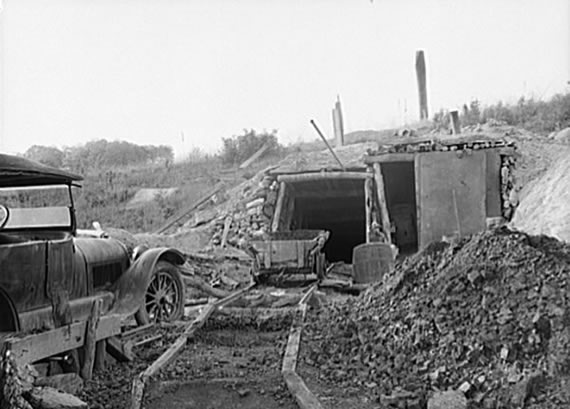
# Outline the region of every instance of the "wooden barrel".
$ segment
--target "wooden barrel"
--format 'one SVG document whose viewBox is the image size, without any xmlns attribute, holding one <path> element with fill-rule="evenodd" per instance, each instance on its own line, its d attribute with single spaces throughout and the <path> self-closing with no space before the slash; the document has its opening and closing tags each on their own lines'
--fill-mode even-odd
<svg viewBox="0 0 570 409">
<path fill-rule="evenodd" d="M 390 272 L 393 268 L 394 264 L 393 255 L 393 251 L 390 244 L 382 243 L 366 243 L 356 246 L 353 250 L 353 282 L 361 284 L 380 281 L 385 273 Z"/>
</svg>

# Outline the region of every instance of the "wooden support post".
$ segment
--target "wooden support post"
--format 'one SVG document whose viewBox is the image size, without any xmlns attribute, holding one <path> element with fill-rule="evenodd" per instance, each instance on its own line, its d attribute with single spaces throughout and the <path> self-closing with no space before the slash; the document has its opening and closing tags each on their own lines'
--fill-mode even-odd
<svg viewBox="0 0 570 409">
<path fill-rule="evenodd" d="M 373 203 L 372 184 L 372 180 L 367 178 L 364 182 L 365 204 L 366 241 L 366 243 L 371 243 L 371 233 L 372 213 Z"/>
<path fill-rule="evenodd" d="M 391 243 L 391 225 L 390 220 L 385 194 L 385 188 L 384 183 L 383 176 L 380 163 L 375 162 L 373 165 L 376 184 L 376 190 L 381 213 L 382 223 L 382 229 L 385 235 L 386 235 L 387 243 Z"/>
<path fill-rule="evenodd" d="M 101 371 L 106 369 L 107 363 L 107 351 L 106 353 L 107 341 L 105 340 L 101 340 L 96 342 L 95 355 L 94 369 L 97 371 Z"/>
<path fill-rule="evenodd" d="M 417 77 L 419 98 L 420 116 L 420 120 L 424 120 L 428 119 L 427 87 L 426 86 L 426 68 L 424 54 L 423 50 L 418 50 L 416 53 L 416 73 Z"/>
<path fill-rule="evenodd" d="M 286 189 L 287 186 L 285 182 L 281 182 L 279 186 L 279 191 L 275 209 L 274 213 L 271 227 L 271 231 L 274 232 L 278 231 L 281 214 L 285 197 Z"/>
<path fill-rule="evenodd" d="M 452 110 L 454 111 L 450 111 L 450 119 L 452 131 L 454 135 L 457 135 L 461 133 L 461 129 L 459 117 L 459 114 L 457 110 Z"/>
<path fill-rule="evenodd" d="M 101 298 L 94 300 L 90 316 L 87 322 L 84 346 L 84 361 L 81 370 L 81 377 L 86 380 L 91 380 L 95 360 L 96 342 L 96 334 L 101 312 L 102 302 Z"/>
<path fill-rule="evenodd" d="M 224 221 L 224 225 L 221 243 L 222 248 L 226 247 L 229 230 L 233 219 L 232 216 L 227 216 Z"/>
</svg>

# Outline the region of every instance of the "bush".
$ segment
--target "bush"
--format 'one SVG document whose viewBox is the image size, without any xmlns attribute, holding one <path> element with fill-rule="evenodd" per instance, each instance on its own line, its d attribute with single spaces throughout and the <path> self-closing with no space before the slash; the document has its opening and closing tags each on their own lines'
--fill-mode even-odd
<svg viewBox="0 0 570 409">
<path fill-rule="evenodd" d="M 244 130 L 244 134 L 237 136 L 233 136 L 230 138 L 223 138 L 223 147 L 221 153 L 222 161 L 227 164 L 240 164 L 251 156 L 263 146 L 267 143 L 269 146 L 266 153 L 275 153 L 281 149 L 277 139 L 277 129 L 269 133 L 265 131 L 262 133 L 258 134 L 253 130 Z"/>
<path fill-rule="evenodd" d="M 498 103 L 482 108 L 478 100 L 474 100 L 469 103 L 464 105 L 460 117 L 462 126 L 474 125 L 478 123 L 486 123 L 490 121 L 494 121 L 522 128 L 537 133 L 548 133 L 562 129 L 570 126 L 570 93 L 554 95 L 549 101 L 536 100 L 533 98 L 528 99 L 521 97 L 516 104 L 509 104 L 499 101 Z M 445 128 L 447 119 L 444 112 L 440 111 L 434 115 L 434 123 Z"/>
</svg>

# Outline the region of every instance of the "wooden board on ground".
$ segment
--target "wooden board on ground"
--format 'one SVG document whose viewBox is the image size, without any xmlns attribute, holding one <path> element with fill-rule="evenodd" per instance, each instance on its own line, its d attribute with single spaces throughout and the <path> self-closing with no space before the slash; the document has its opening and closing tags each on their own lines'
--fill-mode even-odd
<svg viewBox="0 0 570 409">
<path fill-rule="evenodd" d="M 167 350 L 144 371 L 137 376 L 132 383 L 131 396 L 131 409 L 138 409 L 141 407 L 146 381 L 161 369 L 175 360 L 186 345 L 189 339 L 194 335 L 195 331 L 201 328 L 211 314 L 218 308 L 235 300 L 243 295 L 257 284 L 253 283 L 248 286 L 218 301 L 209 304 L 204 307 L 197 318 L 193 321 Z"/>
</svg>

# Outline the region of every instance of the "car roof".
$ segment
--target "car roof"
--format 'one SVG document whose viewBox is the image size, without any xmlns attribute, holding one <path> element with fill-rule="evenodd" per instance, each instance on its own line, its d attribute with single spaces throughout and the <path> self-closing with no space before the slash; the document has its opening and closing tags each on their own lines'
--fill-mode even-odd
<svg viewBox="0 0 570 409">
<path fill-rule="evenodd" d="M 0 187 L 12 187 L 31 186 L 46 185 L 69 184 L 83 179 L 81 176 L 56 168 L 48 166 L 32 160 L 17 156 L 5 154 L 0 154 Z"/>
</svg>

